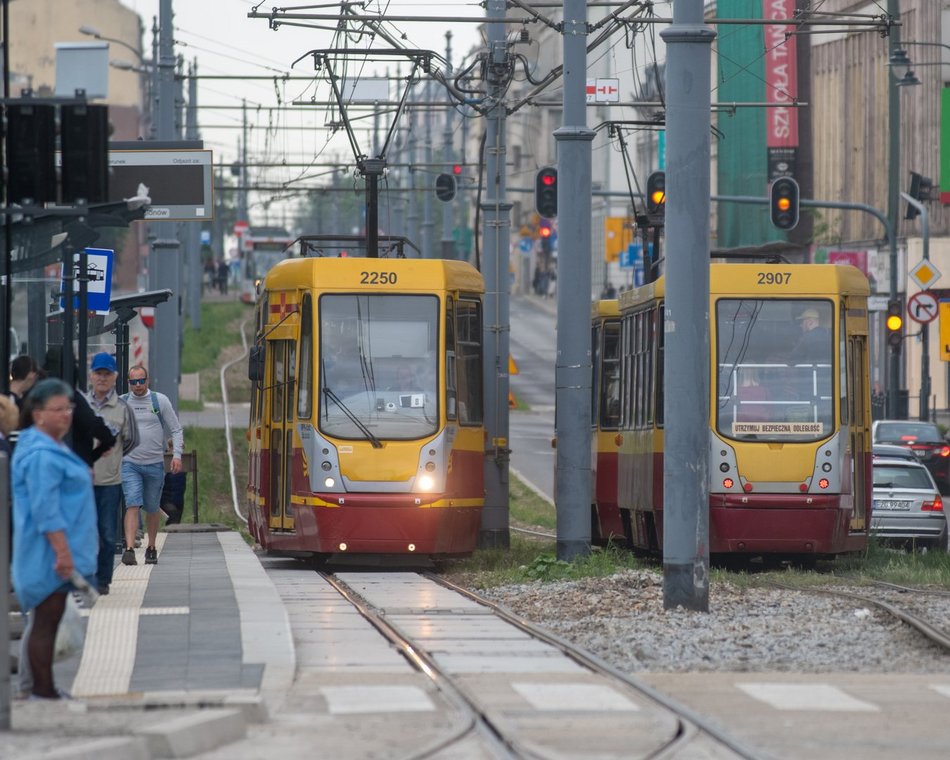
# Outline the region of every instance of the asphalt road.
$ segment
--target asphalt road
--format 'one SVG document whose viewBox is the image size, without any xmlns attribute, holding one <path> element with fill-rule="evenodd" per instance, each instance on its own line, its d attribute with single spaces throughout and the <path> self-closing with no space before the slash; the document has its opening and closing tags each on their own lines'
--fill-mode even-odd
<svg viewBox="0 0 950 760">
<path fill-rule="evenodd" d="M 553 502 L 554 486 L 555 451 L 550 445 L 554 434 L 556 333 L 556 300 L 530 296 L 513 296 L 510 302 L 510 352 L 519 372 L 510 377 L 510 388 L 520 402 L 528 406 L 528 411 L 511 410 L 509 421 L 509 436 L 511 452 L 511 468 L 522 479 Z"/>
</svg>

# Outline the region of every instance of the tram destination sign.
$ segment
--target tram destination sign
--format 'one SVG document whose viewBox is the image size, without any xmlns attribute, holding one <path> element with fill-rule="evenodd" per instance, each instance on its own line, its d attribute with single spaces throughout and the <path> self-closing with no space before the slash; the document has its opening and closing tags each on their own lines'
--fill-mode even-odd
<svg viewBox="0 0 950 760">
<path fill-rule="evenodd" d="M 137 195 L 140 183 L 147 187 L 151 203 L 145 210 L 145 219 L 155 221 L 200 221 L 213 219 L 213 164 L 212 151 L 203 149 L 200 140 L 179 143 L 129 142 L 111 142 L 109 148 L 109 200 L 117 202 Z"/>
</svg>

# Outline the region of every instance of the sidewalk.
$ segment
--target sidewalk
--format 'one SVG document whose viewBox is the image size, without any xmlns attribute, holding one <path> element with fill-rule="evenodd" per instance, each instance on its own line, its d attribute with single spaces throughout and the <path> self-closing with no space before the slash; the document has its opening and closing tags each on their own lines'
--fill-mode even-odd
<svg viewBox="0 0 950 760">
<path fill-rule="evenodd" d="M 158 535 L 159 564 L 144 565 L 144 549 L 137 550 L 138 566 L 117 565 L 110 595 L 101 597 L 91 610 L 86 611 L 86 640 L 81 656 L 55 663 L 56 684 L 73 695 L 74 700 L 51 702 L 14 700 L 11 712 L 12 732 L 0 732 L 0 758 L 126 760 L 189 756 L 243 738 L 248 722 L 262 721 L 277 708 L 293 681 L 295 658 L 288 616 L 280 598 L 256 557 L 238 533 L 189 524 Z"/>
</svg>

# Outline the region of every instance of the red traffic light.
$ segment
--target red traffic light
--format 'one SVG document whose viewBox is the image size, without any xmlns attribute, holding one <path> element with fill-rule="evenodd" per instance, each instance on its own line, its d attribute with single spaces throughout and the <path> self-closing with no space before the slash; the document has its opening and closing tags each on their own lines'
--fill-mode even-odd
<svg viewBox="0 0 950 760">
<path fill-rule="evenodd" d="M 458 164 L 454 164 L 452 168 L 452 173 L 457 176 L 462 174 L 462 165 Z"/>
<path fill-rule="evenodd" d="M 535 206 L 539 216 L 550 219 L 557 216 L 557 169 L 553 167 L 546 167 L 539 170 L 536 176 L 535 189 Z"/>
<path fill-rule="evenodd" d="M 539 230 L 539 235 L 543 238 L 547 238 L 551 236 L 552 232 L 551 228 L 548 226 L 541 226 Z"/>
<path fill-rule="evenodd" d="M 556 176 L 549 174 L 543 174 L 539 177 L 543 185 L 549 186 L 553 186 L 556 182 Z"/>
</svg>

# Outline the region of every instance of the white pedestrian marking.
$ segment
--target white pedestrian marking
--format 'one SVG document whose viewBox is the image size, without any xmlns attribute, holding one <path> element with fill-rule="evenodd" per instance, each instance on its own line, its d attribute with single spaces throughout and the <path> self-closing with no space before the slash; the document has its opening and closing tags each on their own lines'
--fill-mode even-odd
<svg viewBox="0 0 950 760">
<path fill-rule="evenodd" d="M 576 711 L 605 712 L 638 711 L 639 707 L 625 696 L 605 685 L 564 682 L 560 683 L 532 682 L 513 682 L 512 687 L 537 711 Z"/>
<path fill-rule="evenodd" d="M 435 708 L 428 696 L 422 689 L 412 686 L 328 686 L 319 688 L 327 701 L 329 713 L 333 715 L 371 713 L 433 711 Z"/>
<path fill-rule="evenodd" d="M 950 685 L 931 685 L 930 689 L 931 688 L 940 694 L 949 698 L 950 698 Z"/>
<path fill-rule="evenodd" d="M 779 710 L 792 710 L 807 711 L 814 710 L 852 712 L 880 711 L 877 706 L 850 696 L 842 690 L 829 684 L 815 683 L 756 683 L 736 683 L 737 687 L 752 697 L 766 703 Z"/>
<path fill-rule="evenodd" d="M 150 574 L 155 565 L 144 565 L 144 548 L 135 552 L 139 565 L 129 566 L 120 564 L 116 566 L 109 595 L 100 597 L 90 612 L 82 657 L 71 691 L 74 696 L 81 697 L 122 694 L 128 693 L 136 656 L 139 615 L 148 613 L 141 609 Z M 160 558 L 167 533 L 158 533 L 156 547 Z"/>
</svg>

